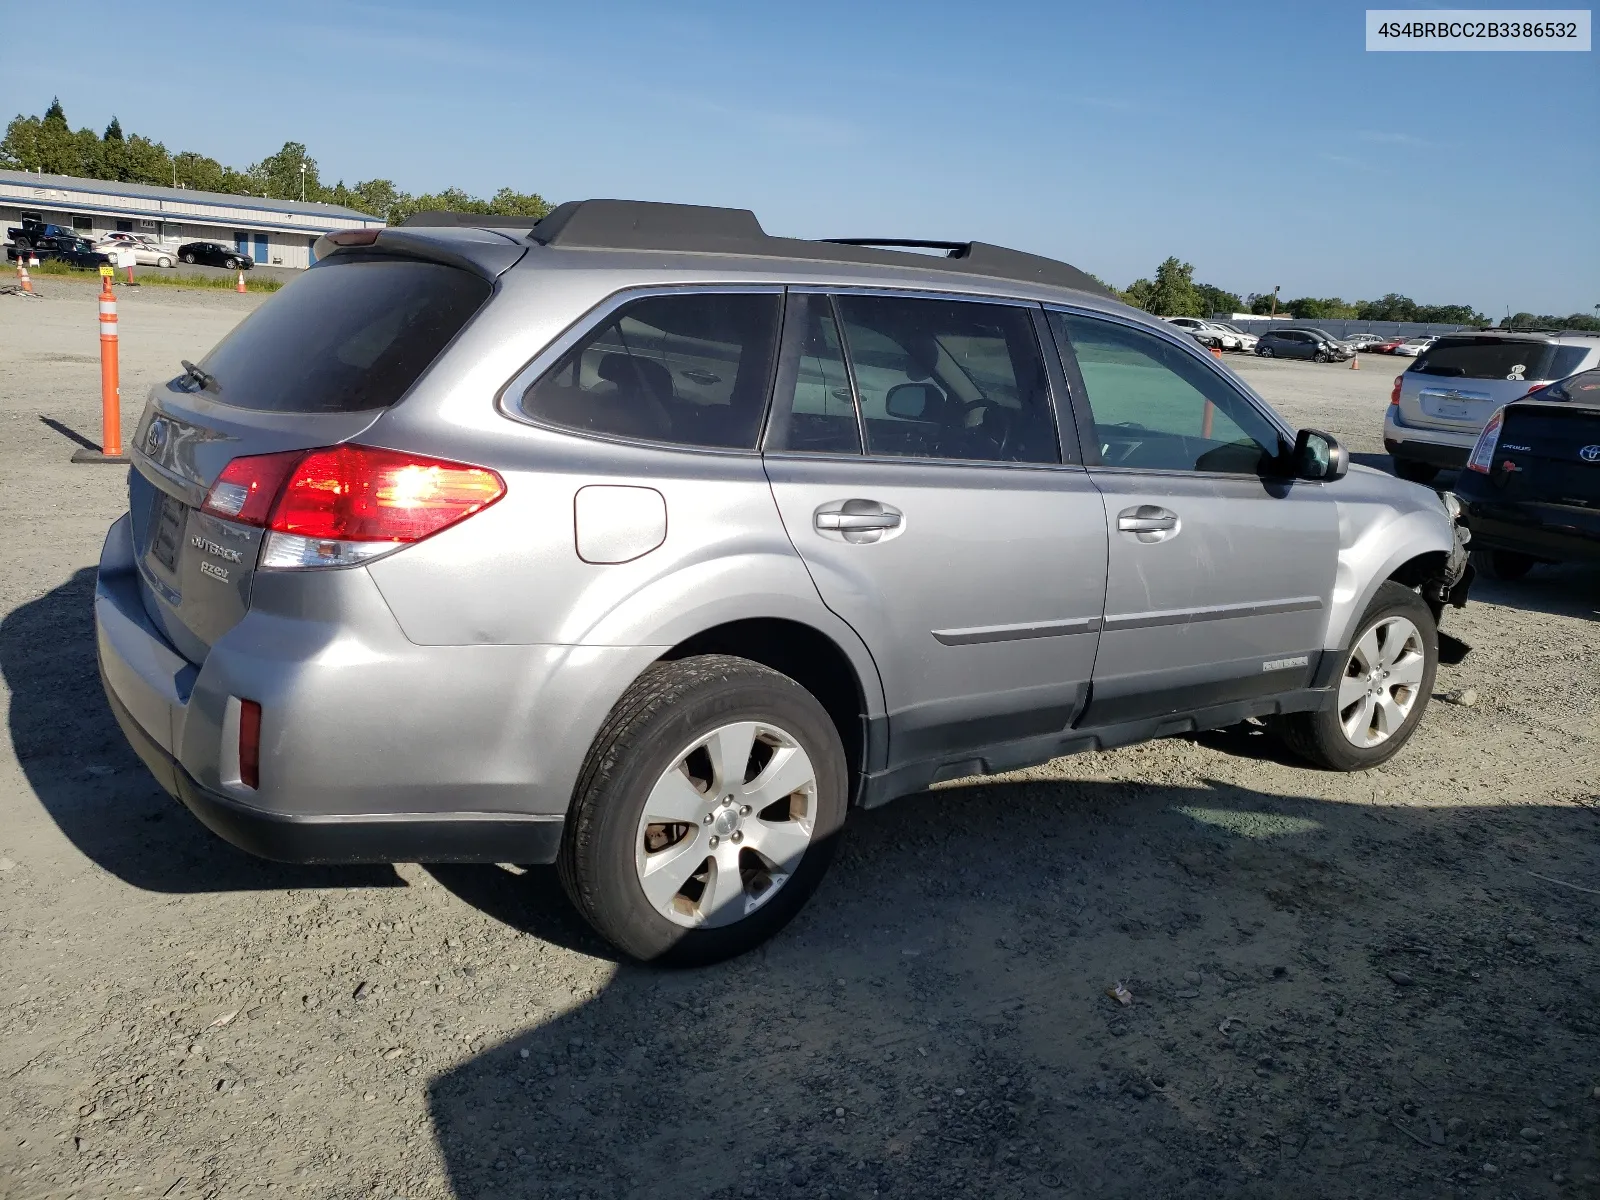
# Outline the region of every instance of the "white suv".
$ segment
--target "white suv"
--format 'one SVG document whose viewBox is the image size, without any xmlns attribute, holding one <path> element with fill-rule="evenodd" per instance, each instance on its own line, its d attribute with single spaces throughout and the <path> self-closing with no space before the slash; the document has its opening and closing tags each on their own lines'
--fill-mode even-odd
<svg viewBox="0 0 1600 1200">
<path fill-rule="evenodd" d="M 1441 468 L 1463 467 L 1486 422 L 1500 407 L 1558 380 L 1600 365 L 1600 335 L 1570 331 L 1537 333 L 1489 331 L 1442 335 L 1425 348 L 1403 374 L 1396 377 L 1384 423 L 1384 442 L 1400 477 L 1417 482 L 1430 482 Z"/>
</svg>

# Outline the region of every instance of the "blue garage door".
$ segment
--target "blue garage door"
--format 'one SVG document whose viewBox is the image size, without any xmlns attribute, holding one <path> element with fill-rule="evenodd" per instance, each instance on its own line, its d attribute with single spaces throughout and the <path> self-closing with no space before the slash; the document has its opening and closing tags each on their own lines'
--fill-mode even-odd
<svg viewBox="0 0 1600 1200">
<path fill-rule="evenodd" d="M 267 234 L 257 233 L 255 237 L 255 247 L 254 260 L 257 265 L 266 265 L 269 261 L 269 247 Z"/>
<path fill-rule="evenodd" d="M 235 249 L 237 254 L 246 256 L 249 252 L 249 234 L 245 232 L 235 231 L 234 235 Z"/>
</svg>

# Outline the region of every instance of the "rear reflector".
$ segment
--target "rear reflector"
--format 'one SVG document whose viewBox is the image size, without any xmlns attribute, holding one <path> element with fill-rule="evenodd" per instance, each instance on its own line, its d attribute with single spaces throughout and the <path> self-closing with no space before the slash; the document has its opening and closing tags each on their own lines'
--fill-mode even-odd
<svg viewBox="0 0 1600 1200">
<path fill-rule="evenodd" d="M 245 786 L 254 789 L 259 788 L 260 742 L 262 709 L 260 703 L 250 700 L 240 700 L 238 757 L 240 782 Z"/>
<path fill-rule="evenodd" d="M 1401 393 L 1403 382 L 1403 374 L 1395 378 L 1389 402 L 1391 406 L 1399 406 Z"/>
</svg>

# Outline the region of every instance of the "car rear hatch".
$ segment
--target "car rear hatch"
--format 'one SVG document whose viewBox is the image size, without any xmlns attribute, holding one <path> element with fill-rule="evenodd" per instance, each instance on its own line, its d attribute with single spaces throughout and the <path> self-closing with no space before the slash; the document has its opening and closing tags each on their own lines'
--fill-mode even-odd
<svg viewBox="0 0 1600 1200">
<path fill-rule="evenodd" d="M 242 618 L 247 609 L 264 530 L 202 511 L 208 492 L 229 463 L 236 458 L 331 446 L 354 439 L 404 396 L 491 295 L 494 279 L 524 254 L 527 245 L 505 236 L 467 230 L 427 235 L 389 230 L 373 246 L 335 251 L 245 318 L 196 368 L 153 388 L 131 444 L 130 517 L 145 609 L 177 650 L 194 663 L 203 661 L 212 644 Z"/>
<path fill-rule="evenodd" d="M 1600 511 L 1600 407 L 1530 402 L 1508 407 L 1489 474 L 1496 502 L 1509 504 L 1530 503 Z"/>
<path fill-rule="evenodd" d="M 1576 371 L 1584 356 L 1582 348 L 1560 346 L 1546 340 L 1527 337 L 1482 335 L 1460 336 L 1444 335 L 1422 353 L 1402 377 L 1398 417 L 1404 426 L 1475 436 L 1498 408 L 1522 397 L 1537 385 Z"/>
</svg>

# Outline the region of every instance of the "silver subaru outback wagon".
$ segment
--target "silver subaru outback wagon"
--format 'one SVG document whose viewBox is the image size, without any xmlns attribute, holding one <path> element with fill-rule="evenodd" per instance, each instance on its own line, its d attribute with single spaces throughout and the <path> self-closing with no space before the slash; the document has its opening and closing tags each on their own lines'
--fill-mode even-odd
<svg viewBox="0 0 1600 1200">
<path fill-rule="evenodd" d="M 1464 603 L 1470 574 L 1453 515 L 1435 492 L 1356 466 L 1330 435 L 1293 429 L 1185 333 L 1119 303 L 1069 265 L 984 244 L 940 244 L 944 258 L 890 244 L 772 238 L 748 211 L 609 201 L 565 204 L 530 229 L 437 213 L 394 229 L 334 234 L 318 243 L 318 263 L 150 397 L 133 439 L 128 510 L 106 537 L 95 598 L 100 670 L 118 722 L 161 784 L 222 838 L 264 857 L 301 862 L 441 861 L 555 863 L 574 905 L 622 952 L 643 959 L 709 962 L 757 945 L 791 918 L 821 880 L 851 805 L 874 806 L 946 779 L 1016 768 L 1066 754 L 1262 717 L 1311 762 L 1347 771 L 1382 763 L 1410 737 L 1429 702 L 1444 606 Z"/>
</svg>

